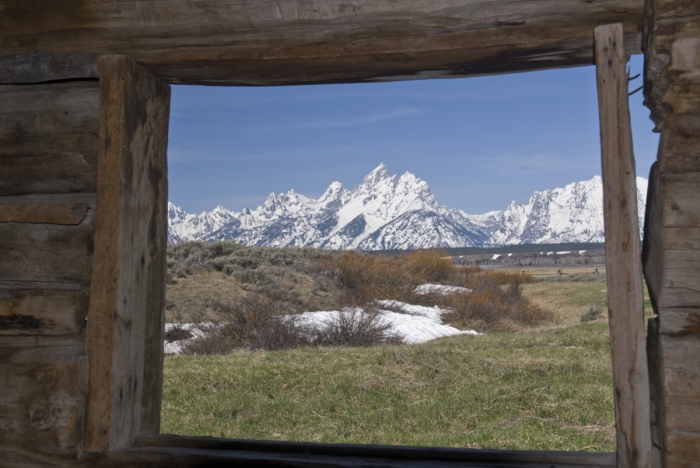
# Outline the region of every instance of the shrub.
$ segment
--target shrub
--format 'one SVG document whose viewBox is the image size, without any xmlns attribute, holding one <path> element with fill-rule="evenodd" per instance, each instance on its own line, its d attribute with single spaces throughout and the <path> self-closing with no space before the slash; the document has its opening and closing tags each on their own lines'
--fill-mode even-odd
<svg viewBox="0 0 700 468">
<path fill-rule="evenodd" d="M 381 319 L 376 309 L 349 308 L 341 311 L 331 320 L 323 326 L 312 332 L 313 341 L 316 345 L 332 347 L 368 347 L 383 344 L 400 344 L 404 341 L 402 336 L 391 332 L 391 325 Z"/>
<path fill-rule="evenodd" d="M 403 256 L 399 257 L 399 261 L 404 263 L 417 282 L 422 283 L 433 283 L 446 280 L 452 276 L 456 268 L 453 264 L 451 257 L 443 250 L 417 250 Z"/>
<path fill-rule="evenodd" d="M 604 309 L 602 305 L 598 304 L 593 304 L 589 306 L 588 311 L 581 315 L 580 320 L 583 323 L 597 320 L 602 318 Z"/>
<path fill-rule="evenodd" d="M 226 354 L 238 349 L 258 350 L 259 349 L 272 350 L 292 348 L 308 344 L 307 331 L 299 322 L 296 316 L 287 313 L 281 306 L 280 302 L 254 294 L 233 303 L 215 303 L 211 305 L 220 318 L 214 323 L 203 323 L 198 326 L 200 334 L 183 344 L 182 349 L 183 354 Z"/>
<path fill-rule="evenodd" d="M 512 331 L 525 326 L 529 327 L 538 325 L 553 320 L 554 315 L 531 304 L 521 293 L 521 287 L 519 283 L 511 283 L 504 286 L 500 284 L 503 278 L 495 278 L 490 275 L 478 274 L 471 278 L 469 282 L 471 293 L 464 292 L 447 295 L 441 300 L 441 305 L 445 306 L 450 310 L 442 316 L 443 321 L 461 329 L 474 329 L 481 332 L 490 331 Z"/>
</svg>

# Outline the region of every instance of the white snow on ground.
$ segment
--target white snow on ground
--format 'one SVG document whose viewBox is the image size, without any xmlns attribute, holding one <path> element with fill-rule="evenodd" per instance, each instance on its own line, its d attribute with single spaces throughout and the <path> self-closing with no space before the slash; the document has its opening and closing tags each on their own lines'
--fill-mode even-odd
<svg viewBox="0 0 700 468">
<path fill-rule="evenodd" d="M 447 294 L 461 292 L 467 293 L 471 293 L 473 291 L 470 289 L 456 286 L 433 284 L 424 284 L 416 287 L 413 291 L 417 294 L 422 295 L 434 293 Z"/>
<path fill-rule="evenodd" d="M 460 330 L 454 327 L 442 323 L 441 316 L 446 311 L 437 307 L 428 307 L 409 304 L 397 301 L 376 301 L 383 307 L 403 310 L 404 314 L 386 310 L 379 309 L 379 320 L 391 325 L 391 332 L 402 335 L 405 343 L 410 344 L 423 343 L 435 339 L 448 336 L 464 334 L 471 335 L 480 335 L 474 330 Z M 322 327 L 337 317 L 340 311 L 318 311 L 314 312 L 306 312 L 297 316 L 301 324 L 313 327 Z M 176 325 L 183 329 L 190 331 L 194 338 L 203 335 L 202 328 L 215 325 L 210 323 L 204 324 L 176 324 L 168 323 L 165 327 L 166 332 L 172 330 Z M 165 354 L 180 354 L 182 346 L 187 340 L 163 344 Z"/>
<path fill-rule="evenodd" d="M 379 320 L 392 326 L 391 332 L 397 333 L 403 336 L 405 343 L 410 344 L 423 343 L 438 338 L 460 334 L 479 335 L 475 330 L 464 331 L 441 323 L 441 316 L 445 311 L 436 307 L 428 307 L 408 304 L 397 301 L 377 301 L 382 306 L 402 309 L 406 313 L 400 313 L 379 309 Z M 337 317 L 340 311 L 320 311 L 316 312 L 305 312 L 299 316 L 303 324 L 311 326 L 323 326 Z"/>
<path fill-rule="evenodd" d="M 215 326 L 213 323 L 196 324 L 188 323 L 172 324 L 174 323 L 165 323 L 165 330 L 166 333 L 177 327 L 183 330 L 187 330 L 191 333 L 193 338 L 204 336 L 204 329 Z M 181 346 L 189 340 L 187 338 L 186 340 L 176 341 L 168 343 L 166 340 L 164 343 L 164 354 L 181 354 Z"/>
<path fill-rule="evenodd" d="M 492 260 L 496 260 L 502 255 L 500 254 L 494 254 L 491 259 Z"/>
<path fill-rule="evenodd" d="M 571 253 L 571 251 L 559 251 L 555 253 L 557 253 L 557 255 L 563 255 Z"/>
</svg>

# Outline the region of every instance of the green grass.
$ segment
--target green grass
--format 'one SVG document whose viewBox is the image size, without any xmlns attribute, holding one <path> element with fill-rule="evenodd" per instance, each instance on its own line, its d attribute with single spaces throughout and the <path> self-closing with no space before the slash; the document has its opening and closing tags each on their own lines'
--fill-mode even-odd
<svg viewBox="0 0 700 468">
<path fill-rule="evenodd" d="M 372 348 L 308 349 L 248 352 L 213 357 L 168 357 L 165 361 L 161 432 L 241 438 L 340 443 L 363 443 L 513 449 L 615 451 L 613 398 L 608 331 L 606 320 L 562 328 L 525 332 L 451 337 L 417 345 L 387 346 Z"/>
</svg>

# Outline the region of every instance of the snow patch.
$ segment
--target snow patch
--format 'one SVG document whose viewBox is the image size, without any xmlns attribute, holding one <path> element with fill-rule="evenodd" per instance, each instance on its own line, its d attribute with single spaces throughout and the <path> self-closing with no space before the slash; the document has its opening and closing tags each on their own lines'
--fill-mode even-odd
<svg viewBox="0 0 700 468">
<path fill-rule="evenodd" d="M 435 293 L 443 294 L 460 293 L 470 293 L 473 291 L 467 288 L 455 286 L 434 284 L 424 284 L 416 287 L 414 290 L 415 294 L 423 295 Z"/>
</svg>

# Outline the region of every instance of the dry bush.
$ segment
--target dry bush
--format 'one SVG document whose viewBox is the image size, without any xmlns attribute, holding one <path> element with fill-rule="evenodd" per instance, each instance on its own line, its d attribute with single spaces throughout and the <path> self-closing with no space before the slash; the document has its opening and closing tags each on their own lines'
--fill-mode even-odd
<svg viewBox="0 0 700 468">
<path fill-rule="evenodd" d="M 361 306 L 375 300 L 392 299 L 400 300 L 412 294 L 413 289 L 419 284 L 408 269 L 403 267 L 401 259 L 397 257 L 389 257 L 370 255 L 353 251 L 344 253 L 335 259 L 331 259 L 328 266 L 336 273 L 340 285 L 346 290 L 341 300 L 346 303 L 342 305 Z"/>
<path fill-rule="evenodd" d="M 434 250 L 416 250 L 404 255 L 399 256 L 397 260 L 405 265 L 418 283 L 435 283 L 447 280 L 453 275 L 456 269 L 449 254 L 443 250 Z"/>
<path fill-rule="evenodd" d="M 342 310 L 331 320 L 322 327 L 317 329 L 312 332 L 313 341 L 315 345 L 330 347 L 369 347 L 384 344 L 403 344 L 403 337 L 396 333 L 391 332 L 391 325 L 381 320 L 381 317 L 376 309 L 365 309 L 353 308 Z"/>
<path fill-rule="evenodd" d="M 554 315 L 531 304 L 521 293 L 521 287 L 519 283 L 512 283 L 502 286 L 499 278 L 493 278 L 489 275 L 475 275 L 470 282 L 472 292 L 455 293 L 444 296 L 440 301 L 440 305 L 446 306 L 450 311 L 442 315 L 443 321 L 461 329 L 474 329 L 481 332 L 490 331 L 513 331 L 523 327 L 530 327 L 554 320 Z"/>
<path fill-rule="evenodd" d="M 375 300 L 396 300 L 414 303 L 417 299 L 414 290 L 420 284 L 445 281 L 454 275 L 456 269 L 447 253 L 441 250 L 420 250 L 395 256 L 386 256 L 372 255 L 351 251 L 327 260 L 326 267 L 335 273 L 338 281 L 346 293 L 340 296 L 340 306 L 358 307 L 366 305 Z"/>
<path fill-rule="evenodd" d="M 202 323 L 198 327 L 202 335 L 191 339 L 181 347 L 183 354 L 227 354 L 238 349 L 244 349 L 255 350 L 259 349 L 272 350 L 293 348 L 308 344 L 308 332 L 299 322 L 295 315 L 290 315 L 288 310 L 283 309 L 279 302 L 259 295 L 250 295 L 245 298 L 233 303 L 217 303 L 209 305 L 216 311 L 218 318 L 217 323 Z"/>
</svg>

